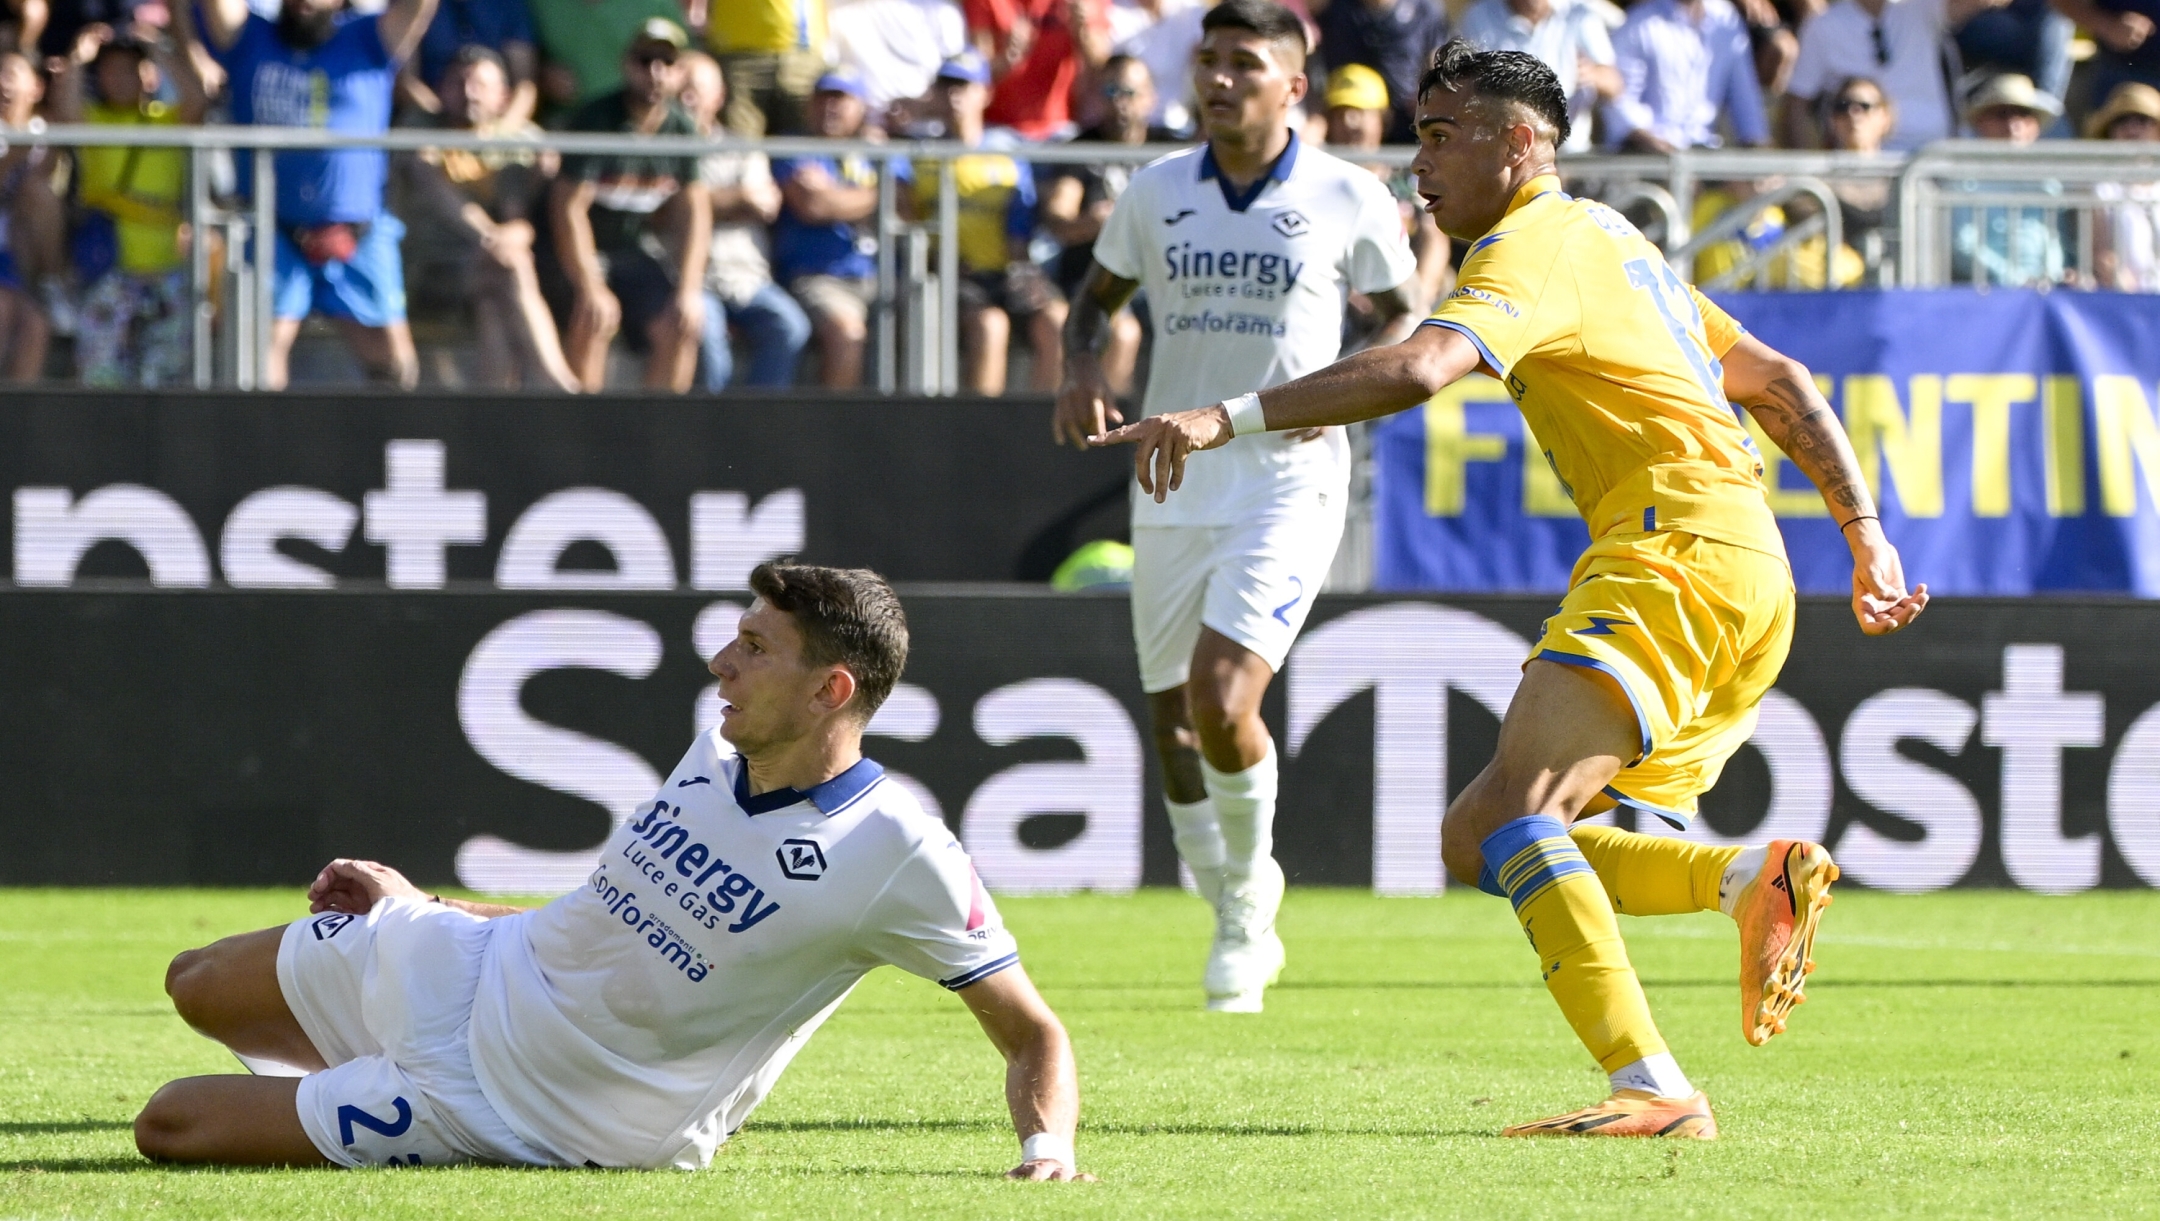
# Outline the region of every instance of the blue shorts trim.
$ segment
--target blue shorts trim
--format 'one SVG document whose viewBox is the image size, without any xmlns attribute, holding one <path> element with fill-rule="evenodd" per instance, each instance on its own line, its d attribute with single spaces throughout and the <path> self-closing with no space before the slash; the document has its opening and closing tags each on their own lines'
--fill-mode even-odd
<svg viewBox="0 0 2160 1221">
<path fill-rule="evenodd" d="M 1466 326 L 1452 320 L 1428 319 L 1419 325 L 1440 327 L 1454 331 L 1466 337 L 1472 343 L 1483 359 L 1498 376 L 1505 378 L 1508 372 L 1507 366 L 1496 357 L 1480 337 Z"/>
<path fill-rule="evenodd" d="M 1654 815 L 1677 830 L 1685 831 L 1691 825 L 1692 816 L 1658 807 L 1631 797 L 1608 785 L 1603 790 L 1604 795 L 1629 808 Z"/>
<path fill-rule="evenodd" d="M 406 293 L 399 249 L 405 226 L 386 211 L 370 222 L 351 259 L 312 267 L 282 230 L 276 238 L 274 314 L 278 320 L 297 320 L 315 313 L 352 321 L 376 329 L 406 320 Z"/>
<path fill-rule="evenodd" d="M 1558 663 L 1601 671 L 1614 679 L 1627 697 L 1638 724 L 1641 745 L 1639 757 L 1626 766 L 1633 767 L 1650 757 L 1654 747 L 1650 724 L 1638 699 L 1623 676 L 1610 664 L 1595 658 L 1548 649 L 1544 649 L 1532 655 L 1531 660 L 1548 660 Z"/>
</svg>

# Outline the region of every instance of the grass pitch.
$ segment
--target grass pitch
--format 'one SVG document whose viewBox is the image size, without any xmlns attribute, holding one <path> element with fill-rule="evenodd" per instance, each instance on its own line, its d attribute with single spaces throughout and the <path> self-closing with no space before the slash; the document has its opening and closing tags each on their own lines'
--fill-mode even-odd
<svg viewBox="0 0 2160 1221">
<path fill-rule="evenodd" d="M 387 1218 L 968 1216 L 2038 1216 L 2160 1215 L 2160 1053 L 2148 1036 L 2160 1008 L 2160 893 L 2096 893 L 2065 900 L 1986 892 L 1903 898 L 1846 892 L 1826 920 L 1815 984 L 1790 1033 L 1761 1050 L 1741 1041 L 1732 926 L 1719 916 L 1621 921 L 1669 1042 L 1717 1107 L 1724 1135 L 1717 1144 L 1497 1140 L 1499 1126 L 1592 1102 L 1604 1086 L 1546 995 L 1505 903 L 1467 892 L 1435 900 L 1383 900 L 1348 891 L 1293 890 L 1281 920 L 1291 964 L 1262 1016 L 1204 1015 L 1196 983 L 1208 929 L 1200 904 L 1177 892 L 1005 901 L 1028 965 L 1074 1034 L 1085 1100 L 1080 1152 L 1098 1185 L 1025 1185 L 996 1178 L 1016 1159 L 995 1056 L 960 1004 L 932 985 L 886 969 L 871 975 L 799 1058 L 767 1103 L 703 1174 L 501 1170 L 215 1171 L 157 1169 L 133 1153 L 129 1119 L 162 1080 L 237 1066 L 174 1018 L 159 985 L 174 951 L 299 914 L 295 892 L 0 891 L 0 1216 L 345 1217 Z"/>
</svg>

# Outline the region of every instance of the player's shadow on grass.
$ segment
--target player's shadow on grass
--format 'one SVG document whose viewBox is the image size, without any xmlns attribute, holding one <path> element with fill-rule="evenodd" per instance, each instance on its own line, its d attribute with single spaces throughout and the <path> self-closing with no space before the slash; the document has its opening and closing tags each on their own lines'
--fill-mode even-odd
<svg viewBox="0 0 2160 1221">
<path fill-rule="evenodd" d="M 24 1121 L 0 1122 L 0 1136 L 22 1136 L 132 1130 L 132 1120 L 102 1120 L 84 1119 L 76 1121 Z"/>
</svg>

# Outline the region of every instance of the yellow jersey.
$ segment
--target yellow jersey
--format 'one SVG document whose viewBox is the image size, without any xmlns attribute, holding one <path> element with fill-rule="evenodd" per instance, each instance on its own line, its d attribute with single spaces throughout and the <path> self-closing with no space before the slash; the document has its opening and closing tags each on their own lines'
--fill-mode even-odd
<svg viewBox="0 0 2160 1221">
<path fill-rule="evenodd" d="M 1011 259 L 1012 238 L 1025 239 L 1033 232 L 1037 202 L 1035 182 L 1029 166 L 1001 153 L 968 153 L 953 161 L 957 203 L 958 255 L 961 270 L 973 274 L 1003 272 Z M 917 216 L 934 226 L 939 213 L 941 162 L 926 159 L 911 165 Z"/>
<path fill-rule="evenodd" d="M 180 208 L 186 185 L 187 157 L 185 150 L 135 148 L 116 146 L 85 146 L 77 151 L 81 202 L 114 217 L 120 269 L 131 274 L 156 275 L 178 270 L 184 263 L 178 237 L 183 217 Z M 96 103 L 87 108 L 86 121 L 102 125 L 176 126 L 180 121 L 176 112 L 164 103 L 153 101 L 125 108 Z"/>
<path fill-rule="evenodd" d="M 1784 557 L 1783 539 L 1768 505 L 1759 453 L 1723 391 L 1721 359 L 1744 333 L 1739 324 L 1687 284 L 1631 223 L 1606 205 L 1565 195 L 1557 178 L 1544 175 L 1522 186 L 1499 224 L 1469 247 L 1456 287 L 1426 323 L 1456 330 L 1475 343 L 1490 373 L 1503 382 L 1595 539 L 1617 532 L 1678 530 Z"/>
<path fill-rule="evenodd" d="M 817 50 L 825 44 L 826 20 L 824 0 L 721 0 L 709 9 L 708 40 L 714 53 L 777 53 Z"/>
</svg>

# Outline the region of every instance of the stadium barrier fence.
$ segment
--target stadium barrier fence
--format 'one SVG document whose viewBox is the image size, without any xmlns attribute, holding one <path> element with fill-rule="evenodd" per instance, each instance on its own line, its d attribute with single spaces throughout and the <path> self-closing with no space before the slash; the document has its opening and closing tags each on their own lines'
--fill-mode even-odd
<svg viewBox="0 0 2160 1221">
<path fill-rule="evenodd" d="M 1951 248 L 1959 226 L 1976 214 L 2035 218 L 2007 225 L 2007 259 L 2027 259 L 2019 245 L 2034 226 L 2059 234 L 2068 281 L 2091 285 L 2095 220 L 2110 203 L 2107 185 L 2160 183 L 2160 149 L 2123 143 L 2052 141 L 2022 149 L 1985 141 L 1947 141 L 1907 156 L 1779 150 L 1685 150 L 1668 155 L 1588 155 L 1563 157 L 1560 169 L 1571 190 L 1623 209 L 1683 268 L 1722 243 L 1730 250 L 1705 279 L 1716 287 L 1841 287 L 1838 252 L 1845 236 L 1835 188 L 1845 182 L 1889 183 L 1892 189 L 1880 242 L 1859 253 L 1868 285 L 1922 287 L 1946 285 L 1960 270 Z M 869 380 L 879 392 L 944 396 L 959 393 L 958 205 L 952 159 L 973 150 L 951 141 L 830 141 L 805 138 L 723 139 L 547 132 L 528 138 L 409 128 L 356 137 L 302 127 L 50 125 L 4 138 L 56 147 L 115 146 L 184 149 L 190 158 L 185 212 L 191 234 L 223 233 L 227 255 L 220 273 L 205 239 L 191 243 L 193 386 L 250 389 L 260 384 L 272 313 L 270 277 L 256 274 L 265 235 L 274 234 L 275 153 L 293 149 L 380 148 L 397 154 L 442 149 L 701 155 L 754 149 L 772 156 L 859 156 L 881 166 L 876 228 L 878 289 Z M 1140 165 L 1166 153 L 1171 145 L 1035 144 L 1011 151 L 1033 165 Z M 894 176 L 881 167 L 900 158 L 939 166 L 938 215 L 916 222 L 902 220 Z M 251 203 L 218 193 L 235 157 L 248 157 L 259 189 Z M 1694 210 L 1702 187 L 1736 184 L 1732 200 L 1697 231 Z M 1357 161 L 1406 168 L 1415 150 L 1387 147 L 1353 154 Z M 1812 202 L 1813 213 L 1785 225 L 1778 209 L 1801 198 Z M 1989 283 L 1985 268 L 1962 276 Z"/>
</svg>

